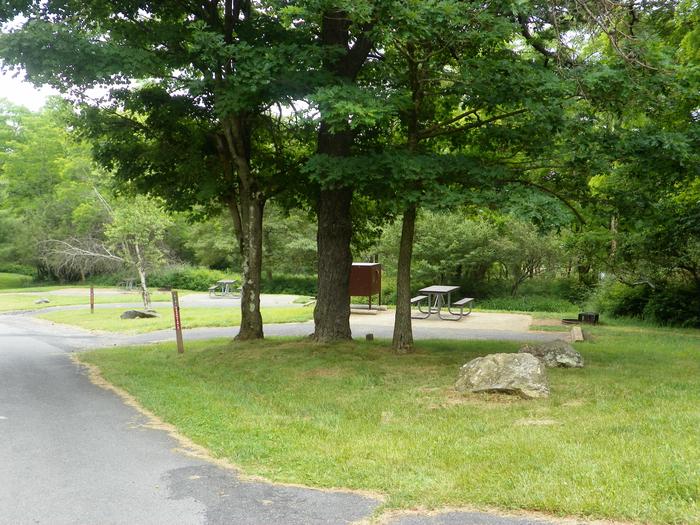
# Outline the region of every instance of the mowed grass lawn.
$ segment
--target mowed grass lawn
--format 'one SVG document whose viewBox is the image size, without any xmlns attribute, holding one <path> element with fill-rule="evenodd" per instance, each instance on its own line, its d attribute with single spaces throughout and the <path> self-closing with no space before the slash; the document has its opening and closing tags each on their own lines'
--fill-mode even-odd
<svg viewBox="0 0 700 525">
<path fill-rule="evenodd" d="M 87 307 L 83 310 L 73 310 L 59 311 L 40 313 L 37 317 L 59 323 L 72 325 L 87 329 L 133 334 L 149 332 L 164 329 L 173 328 L 174 320 L 171 308 L 157 308 L 160 318 L 120 320 L 120 314 L 124 312 L 125 308 L 96 309 L 93 315 Z M 202 307 L 188 308 L 181 307 L 181 319 L 183 329 L 203 327 L 216 327 L 239 326 L 241 318 L 240 306 L 206 308 Z M 303 322 L 313 318 L 313 308 L 293 307 L 272 307 L 260 309 L 265 323 Z"/>
<path fill-rule="evenodd" d="M 382 492 L 388 497 L 384 508 L 482 506 L 543 511 L 556 515 L 619 519 L 645 523 L 700 524 L 700 332 L 617 326 L 591 328 L 592 341 L 576 344 L 586 359 L 585 369 L 550 369 L 551 395 L 547 400 L 527 401 L 501 395 L 458 395 L 451 389 L 461 364 L 487 353 L 516 351 L 516 342 L 420 342 L 416 354 L 395 356 L 384 342 L 358 342 L 328 346 L 288 338 L 250 343 L 215 341 L 188 343 L 185 355 L 178 355 L 173 344 L 94 351 L 79 357 L 99 367 L 107 380 L 129 391 L 145 406 L 218 457 L 226 458 L 249 472 L 274 480 L 323 487 L 342 487 Z"/>
<path fill-rule="evenodd" d="M 77 291 L 73 294 L 68 292 L 60 295 L 46 293 L 57 290 L 69 289 L 62 287 L 40 287 L 24 291 L 0 292 L 0 312 L 5 312 L 25 310 L 39 310 L 54 306 L 70 306 L 84 304 L 89 312 L 89 291 Z M 97 304 L 116 303 L 133 303 L 137 305 L 142 302 L 139 292 L 114 294 L 103 294 L 101 289 L 95 289 L 95 300 Z M 152 301 L 171 301 L 171 293 L 154 292 L 151 296 Z M 37 299 L 46 298 L 51 302 L 44 304 L 34 304 Z M 114 288 L 106 290 L 113 292 Z"/>
</svg>

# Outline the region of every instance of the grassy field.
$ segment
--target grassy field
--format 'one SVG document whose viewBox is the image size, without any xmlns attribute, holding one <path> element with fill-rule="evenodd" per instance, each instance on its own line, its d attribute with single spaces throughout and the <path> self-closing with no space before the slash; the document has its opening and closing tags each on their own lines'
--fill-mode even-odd
<svg viewBox="0 0 700 525">
<path fill-rule="evenodd" d="M 32 277 L 26 275 L 0 272 L 0 290 L 16 288 L 20 288 L 29 284 L 33 281 Z"/>
<path fill-rule="evenodd" d="M 387 494 L 386 508 L 436 507 L 470 505 L 543 511 L 558 515 L 620 519 L 647 523 L 700 524 L 700 387 L 700 332 L 630 327 L 590 327 L 591 341 L 576 345 L 586 358 L 586 369 L 549 371 L 552 393 L 548 400 L 526 401 L 499 395 L 457 395 L 452 388 L 459 366 L 475 356 L 517 349 L 515 342 L 421 342 L 415 355 L 394 356 L 383 342 L 359 342 L 329 346 L 282 339 L 256 343 L 206 342 L 190 343 L 185 354 L 178 357 L 172 344 L 103 350 L 80 355 L 82 359 L 99 367 L 107 379 L 135 395 L 141 403 L 219 457 L 226 458 L 249 472 L 275 480 L 324 487 L 343 487 L 375 491 Z"/>
<path fill-rule="evenodd" d="M 37 317 L 59 323 L 82 327 L 87 329 L 136 334 L 171 328 L 173 327 L 173 317 L 171 308 L 160 308 L 161 318 L 123 320 L 118 317 L 125 309 L 96 309 L 94 315 L 87 309 L 78 311 L 72 310 L 41 313 Z M 224 308 L 181 308 L 181 319 L 183 329 L 202 327 L 219 327 L 236 326 L 240 324 L 241 315 L 239 306 Z M 264 322 L 269 323 L 303 322 L 313 318 L 313 309 L 297 307 L 272 307 L 261 309 Z"/>
<path fill-rule="evenodd" d="M 54 306 L 67 306 L 84 304 L 89 311 L 89 292 L 76 290 L 75 294 L 64 295 L 48 294 L 47 292 L 66 289 L 65 287 L 42 287 L 20 292 L 15 291 L 9 292 L 0 292 L 0 312 L 5 312 L 23 310 L 38 310 Z M 141 302 L 141 295 L 136 292 L 106 295 L 100 293 L 102 289 L 95 289 L 95 300 L 97 304 L 122 303 L 133 303 L 137 304 Z M 171 301 L 171 293 L 154 292 L 151 297 L 153 301 Z M 36 299 L 47 298 L 50 302 L 46 304 L 35 304 Z M 107 291 L 113 292 L 112 288 Z"/>
</svg>

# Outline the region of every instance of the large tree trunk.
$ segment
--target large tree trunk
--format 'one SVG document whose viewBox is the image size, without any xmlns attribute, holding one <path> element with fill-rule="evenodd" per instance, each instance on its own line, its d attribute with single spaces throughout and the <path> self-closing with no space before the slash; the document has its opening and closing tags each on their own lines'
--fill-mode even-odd
<svg viewBox="0 0 700 525">
<path fill-rule="evenodd" d="M 351 339 L 349 292 L 349 276 L 352 260 L 350 245 L 352 234 L 351 206 L 353 191 L 348 187 L 325 187 L 321 185 L 317 208 L 318 222 L 317 240 L 318 252 L 318 280 L 317 301 L 314 313 L 315 329 L 314 338 L 318 341 L 327 342 Z M 360 35 L 350 48 L 350 20 L 345 11 L 330 9 L 323 14 L 321 37 L 321 46 L 334 51 L 324 63 L 324 70 L 345 82 L 354 82 L 372 47 L 372 43 L 366 35 Z M 323 119 L 318 134 L 317 154 L 335 157 L 350 157 L 354 134 L 351 130 L 333 132 Z M 346 49 L 345 54 L 337 55 L 338 49 Z"/>
<path fill-rule="evenodd" d="M 413 350 L 413 341 L 411 311 L 411 265 L 416 218 L 416 205 L 412 204 L 404 211 L 397 272 L 397 295 L 392 347 L 398 353 L 407 353 Z"/>
<path fill-rule="evenodd" d="M 350 312 L 349 289 L 349 278 L 352 261 L 350 246 L 352 231 L 350 207 L 352 199 L 352 190 L 347 188 L 332 190 L 323 190 L 320 195 L 318 207 L 318 231 L 317 235 L 318 255 L 318 279 L 317 302 L 314 312 L 315 330 L 314 338 L 321 342 L 326 342 L 351 339 L 351 333 L 349 321 Z"/>
<path fill-rule="evenodd" d="M 258 199 L 250 199 L 248 206 L 247 220 L 245 226 L 247 230 L 245 237 L 246 248 L 243 252 L 243 280 L 241 294 L 241 323 L 239 332 L 235 339 L 242 340 L 260 339 L 264 337 L 262 316 L 260 310 L 260 297 L 262 262 L 262 233 L 264 202 Z"/>
<path fill-rule="evenodd" d="M 233 115 L 224 121 L 223 129 L 225 141 L 219 142 L 219 150 L 229 175 L 235 170 L 238 180 L 238 189 L 230 194 L 227 203 L 233 222 L 243 262 L 243 280 L 241 294 L 241 324 L 236 340 L 262 339 L 264 335 L 262 318 L 260 310 L 260 295 L 262 266 L 263 216 L 265 197 L 259 190 L 257 181 L 251 169 L 250 155 L 251 147 L 251 131 L 244 115 Z"/>
</svg>

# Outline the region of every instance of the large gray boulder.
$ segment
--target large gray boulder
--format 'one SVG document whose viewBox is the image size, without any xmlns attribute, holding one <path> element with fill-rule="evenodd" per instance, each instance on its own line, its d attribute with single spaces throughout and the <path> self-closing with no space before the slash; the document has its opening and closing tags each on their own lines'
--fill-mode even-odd
<svg viewBox="0 0 700 525">
<path fill-rule="evenodd" d="M 457 391 L 467 391 L 476 393 L 485 392 L 497 392 L 518 395 L 526 399 L 548 397 L 549 389 L 546 370 L 541 360 L 527 353 L 497 353 L 474 359 L 461 367 L 455 387 Z"/>
<path fill-rule="evenodd" d="M 527 344 L 519 349 L 519 353 L 528 353 L 542 360 L 546 367 L 558 367 L 581 368 L 584 366 L 584 361 L 580 353 L 575 350 L 571 345 L 564 341 L 559 340 L 535 344 Z"/>
<path fill-rule="evenodd" d="M 120 316 L 121 319 L 127 319 L 148 318 L 152 318 L 161 317 L 156 312 L 152 311 L 130 310 L 123 312 Z"/>
</svg>

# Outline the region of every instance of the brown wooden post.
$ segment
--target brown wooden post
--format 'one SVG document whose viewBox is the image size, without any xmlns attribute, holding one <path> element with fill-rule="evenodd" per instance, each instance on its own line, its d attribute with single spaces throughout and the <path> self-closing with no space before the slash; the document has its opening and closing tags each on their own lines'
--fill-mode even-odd
<svg viewBox="0 0 700 525">
<path fill-rule="evenodd" d="M 94 286 L 91 286 L 90 289 L 90 309 L 92 314 L 94 314 L 95 305 L 94 300 Z"/>
<path fill-rule="evenodd" d="M 177 345 L 178 353 L 184 353 L 184 346 L 182 333 L 180 311 L 178 295 L 178 291 L 172 291 L 172 297 L 173 307 L 175 326 Z"/>
</svg>

